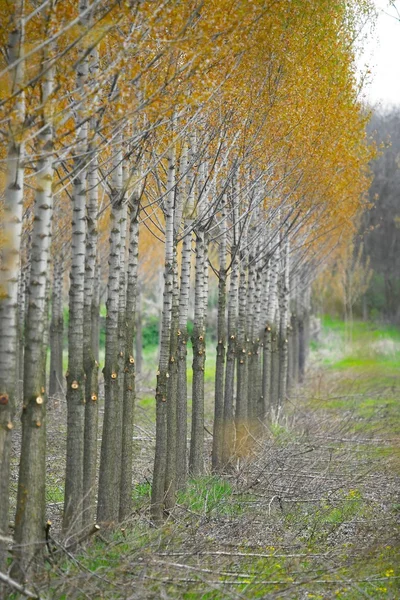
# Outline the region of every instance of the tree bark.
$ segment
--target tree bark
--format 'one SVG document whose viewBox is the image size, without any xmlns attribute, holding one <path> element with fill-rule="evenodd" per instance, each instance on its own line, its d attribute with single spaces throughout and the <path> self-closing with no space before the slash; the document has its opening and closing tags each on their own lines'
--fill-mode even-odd
<svg viewBox="0 0 400 600">
<path fill-rule="evenodd" d="M 49 396 L 51 399 L 60 400 L 64 397 L 63 374 L 63 332 L 64 328 L 63 315 L 62 290 L 63 266 L 61 259 L 55 259 L 54 263 L 53 278 L 52 305 L 50 331 L 50 369 Z"/>
<path fill-rule="evenodd" d="M 110 242 L 109 267 L 107 303 L 105 358 L 104 375 L 105 393 L 104 414 L 100 461 L 99 484 L 97 516 L 98 521 L 107 526 L 115 525 L 119 518 L 121 471 L 121 437 L 122 415 L 122 398 L 120 392 L 120 379 L 124 377 L 120 371 L 119 307 L 120 295 L 121 252 L 122 240 L 126 239 L 121 233 L 126 227 L 126 208 L 123 204 L 124 199 L 122 163 L 122 134 L 119 133 L 119 146 L 114 157 L 114 168 L 112 182 L 112 204 Z"/>
<path fill-rule="evenodd" d="M 269 311 L 270 279 L 270 263 L 269 256 L 264 267 L 262 277 L 262 307 L 261 318 L 262 328 L 260 328 L 260 336 L 262 340 L 261 372 L 260 408 L 260 417 L 263 422 L 267 419 L 269 408 L 269 399 L 271 376 L 271 327 L 268 319 Z"/>
<path fill-rule="evenodd" d="M 98 316 L 93 310 L 96 280 L 96 266 L 98 250 L 98 168 L 95 144 L 96 144 L 96 121 L 92 117 L 91 124 L 91 131 L 93 138 L 89 146 L 90 163 L 88 169 L 87 224 L 85 269 L 84 324 L 83 332 L 84 344 L 85 400 L 84 448 L 83 469 L 83 522 L 84 526 L 92 524 L 95 519 L 96 510 L 95 506 L 97 469 L 98 405 L 99 386 L 98 375 L 99 364 L 96 355 L 97 341 L 94 346 L 93 333 L 96 329 Z M 93 50 L 91 76 L 97 68 L 97 53 Z"/>
<path fill-rule="evenodd" d="M 138 273 L 139 217 L 139 199 L 134 193 L 129 208 L 129 251 L 127 275 L 126 302 L 126 313 L 125 326 L 126 330 L 125 345 L 125 359 L 124 376 L 122 434 L 121 467 L 121 483 L 119 517 L 120 522 L 128 518 L 132 511 L 132 484 L 133 462 L 133 440 L 134 412 L 136 396 L 135 384 L 136 372 L 136 364 L 133 354 L 135 335 L 136 309 L 138 288 Z"/>
<path fill-rule="evenodd" d="M 156 392 L 156 441 L 151 502 L 151 517 L 156 524 L 161 524 L 163 517 L 166 461 L 167 443 L 167 411 L 168 391 L 170 340 L 170 331 L 172 307 L 174 268 L 174 201 L 175 179 L 175 153 L 173 145 L 169 151 L 168 162 L 168 184 L 165 211 L 166 230 L 165 241 L 165 259 L 163 305 L 162 310 L 159 363 Z"/>
<path fill-rule="evenodd" d="M 259 430 L 259 421 L 262 414 L 262 387 L 261 374 L 260 351 L 262 334 L 261 329 L 262 290 L 262 286 L 263 280 L 260 268 L 256 267 L 255 280 L 255 292 L 252 324 L 251 339 L 251 354 L 249 364 L 249 403 L 251 411 L 251 423 L 255 436 Z M 258 248 L 256 248 L 255 258 L 258 254 Z"/>
<path fill-rule="evenodd" d="M 42 115 L 42 129 L 38 139 L 37 187 L 35 196 L 34 223 L 32 235 L 31 266 L 29 281 L 29 298 L 26 325 L 26 336 L 24 358 L 24 391 L 22 417 L 21 457 L 19 471 L 15 531 L 14 562 L 12 572 L 16 579 L 21 580 L 25 578 L 35 559 L 39 559 L 45 542 L 45 488 L 46 466 L 46 380 L 45 361 L 47 346 L 45 346 L 45 331 L 48 325 L 47 276 L 49 269 L 49 260 L 53 198 L 52 190 L 53 170 L 53 132 L 51 120 L 51 113 L 47 104 L 52 93 L 54 73 L 53 69 L 49 69 L 43 79 L 42 86 L 42 100 L 44 108 Z"/>
<path fill-rule="evenodd" d="M 92 298 L 91 311 L 91 321 L 92 325 L 91 336 L 91 344 L 94 358 L 99 364 L 100 329 L 101 331 L 100 318 L 100 297 L 101 275 L 101 269 L 99 255 L 97 253 L 95 269 L 94 289 Z"/>
<path fill-rule="evenodd" d="M 27 294 L 28 290 L 27 285 L 27 266 L 23 267 L 21 265 L 19 273 L 18 292 L 18 315 L 17 319 L 18 325 L 18 346 L 16 370 L 17 376 L 17 390 L 16 394 L 17 401 L 22 403 L 23 397 L 24 362 L 25 327 L 27 304 Z"/>
<path fill-rule="evenodd" d="M 306 347 L 305 334 L 305 325 L 304 321 L 305 321 L 304 315 L 300 316 L 298 324 L 299 336 L 299 354 L 298 358 L 299 380 L 300 382 L 304 382 L 306 359 L 306 352 L 305 345 Z"/>
<path fill-rule="evenodd" d="M 257 415 L 256 382 L 255 378 L 256 374 L 255 365 L 255 360 L 257 356 L 254 352 L 255 341 L 254 336 L 255 327 L 256 295 L 256 280 L 257 276 L 255 262 L 255 255 L 251 243 L 251 251 L 249 255 L 248 266 L 248 276 L 247 297 L 246 302 L 247 306 L 246 331 L 247 359 L 247 371 L 246 375 L 247 381 L 247 426 L 251 432 L 254 432 L 255 420 Z"/>
<path fill-rule="evenodd" d="M 142 302 L 143 304 L 142 295 L 143 297 L 142 284 L 139 277 L 137 287 L 137 295 L 135 316 L 135 370 L 136 376 L 140 376 L 142 374 L 143 364 L 143 347 L 142 324 Z"/>
<path fill-rule="evenodd" d="M 276 347 L 276 323 L 278 310 L 277 291 L 278 272 L 279 258 L 278 249 L 276 249 L 269 263 L 269 276 L 268 295 L 267 320 L 264 332 L 263 376 L 263 391 L 264 413 L 264 419 L 271 415 L 271 411 L 275 409 L 276 391 L 276 380 L 277 374 L 276 370 L 277 364 L 275 353 Z"/>
<path fill-rule="evenodd" d="M 290 296 L 289 285 L 289 270 L 290 266 L 289 255 L 289 235 L 286 231 L 283 242 L 284 246 L 283 251 L 283 271 L 281 279 L 280 294 L 280 312 L 279 335 L 279 347 L 280 351 L 279 366 L 279 390 L 278 409 L 281 410 L 286 399 L 287 393 L 288 365 L 289 308 L 289 300 Z"/>
<path fill-rule="evenodd" d="M 237 348 L 237 323 L 239 275 L 238 254 L 239 233 L 238 230 L 238 209 L 237 198 L 233 196 L 232 203 L 232 214 L 233 226 L 232 230 L 233 238 L 230 251 L 231 259 L 231 266 L 230 283 L 228 301 L 228 343 L 225 374 L 224 411 L 224 425 L 223 442 L 222 461 L 224 468 L 228 466 L 234 454 L 235 444 L 235 431 L 234 408 L 235 386 L 235 372 Z"/>
<path fill-rule="evenodd" d="M 180 394 L 180 400 L 182 405 L 182 397 L 184 390 L 179 391 L 178 355 L 179 339 L 181 334 L 180 327 L 180 294 L 178 274 L 177 248 L 185 200 L 187 172 L 187 147 L 184 141 L 180 161 L 179 178 L 176 186 L 175 197 L 173 256 L 173 289 L 170 336 L 169 376 L 168 385 L 167 420 L 167 449 L 165 483 L 165 509 L 170 510 L 174 507 L 177 483 L 178 439 L 182 434 L 181 427 L 178 433 L 178 419 L 182 425 L 181 419 L 183 415 L 178 416 L 178 394 Z M 182 441 L 179 445 L 181 451 Z M 186 454 L 184 450 L 184 456 L 186 461 Z M 182 249 L 182 261 L 184 259 Z"/>
<path fill-rule="evenodd" d="M 195 290 L 195 308 L 192 340 L 193 354 L 192 406 L 192 418 L 190 452 L 189 461 L 189 472 L 194 477 L 202 475 L 204 470 L 204 382 L 205 354 L 206 349 L 205 342 L 204 309 L 204 289 L 205 235 L 203 229 L 197 229 L 196 234 Z"/>
<path fill-rule="evenodd" d="M 238 332 L 237 339 L 237 391 L 235 416 L 236 434 L 236 454 L 239 456 L 246 452 L 246 446 L 248 434 L 248 412 L 247 395 L 248 389 L 247 366 L 247 355 L 248 351 L 247 346 L 246 329 L 247 281 L 247 276 L 246 259 L 242 254 L 240 265 L 239 290 Z"/>
<path fill-rule="evenodd" d="M 212 461 L 212 469 L 217 472 L 221 470 L 223 465 L 224 414 L 224 384 L 225 368 L 226 346 L 226 274 L 227 246 L 226 207 L 227 199 L 225 193 L 222 198 L 221 213 L 219 244 L 218 300 L 217 333 L 217 352 L 216 357 L 215 390 L 214 421 L 213 434 Z"/>
<path fill-rule="evenodd" d="M 176 468 L 177 458 L 177 404 L 178 382 L 177 354 L 178 344 L 179 320 L 179 293 L 176 238 L 174 234 L 173 282 L 173 292 L 170 331 L 169 377 L 168 382 L 167 423 L 167 450 L 165 480 L 165 509 L 168 511 L 174 507 L 175 503 L 176 481 L 177 472 Z"/>
<path fill-rule="evenodd" d="M 270 398 L 271 416 L 277 417 L 279 409 L 279 386 L 280 364 L 279 339 L 279 332 L 275 323 L 271 327 L 271 394 Z"/>
<path fill-rule="evenodd" d="M 63 528 L 72 535 L 81 530 L 83 509 L 83 473 L 85 410 L 85 385 L 83 360 L 84 356 L 84 334 L 83 330 L 84 310 L 86 215 L 87 171 L 86 157 L 88 146 L 88 125 L 85 112 L 86 105 L 85 98 L 89 67 L 89 60 L 84 48 L 80 48 L 81 57 L 76 66 L 78 110 L 76 119 L 77 133 L 76 153 L 74 161 L 72 243 L 72 255 L 70 277 L 68 343 L 67 400 L 67 448 Z M 87 0 L 81 0 L 79 6 L 81 15 L 87 8 Z M 89 20 L 86 15 L 82 20 L 82 27 L 88 28 Z"/>
<path fill-rule="evenodd" d="M 11 441 L 17 389 L 16 383 L 17 375 L 16 369 L 18 346 L 18 281 L 23 203 L 24 169 L 24 143 L 20 141 L 25 121 L 25 101 L 23 89 L 24 81 L 24 61 L 21 60 L 16 67 L 11 66 L 22 58 L 25 37 L 24 32 L 24 2 L 14 0 L 13 21 L 8 41 L 11 93 L 17 94 L 13 112 L 9 122 L 10 135 L 7 152 L 6 175 L 6 185 L 3 214 L 4 244 L 2 250 L 2 264 L 0 284 L 1 299 L 0 306 L 0 470 L 0 535 L 8 537 L 9 509 L 9 488 Z M 6 555 L 6 545 L 0 540 L 0 570 L 5 565 Z"/>
<path fill-rule="evenodd" d="M 186 235 L 183 241 L 181 271 L 179 310 L 179 320 L 178 343 L 177 355 L 178 369 L 177 412 L 177 462 L 176 466 L 177 472 L 177 488 L 182 490 L 185 486 L 187 475 L 187 349 L 188 333 L 187 329 L 190 283 L 191 260 L 192 248 L 192 233 Z M 186 226 L 190 226 L 189 222 L 185 220 Z"/>
</svg>

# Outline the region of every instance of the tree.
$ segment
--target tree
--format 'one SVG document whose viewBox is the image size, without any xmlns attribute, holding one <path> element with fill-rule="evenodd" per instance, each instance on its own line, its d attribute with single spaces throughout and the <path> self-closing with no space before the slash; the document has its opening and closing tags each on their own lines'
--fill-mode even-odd
<svg viewBox="0 0 400 600">
<path fill-rule="evenodd" d="M 25 42 L 24 13 L 24 2 L 16 0 L 10 4 L 8 17 L 9 21 L 8 50 L 6 72 L 8 76 L 8 100 L 6 108 L 9 122 L 7 144 L 5 195 L 4 200 L 2 254 L 0 318 L 0 329 L 2 342 L 0 353 L 0 461 L 2 476 L 0 480 L 0 531 L 3 536 L 8 536 L 9 479 L 11 442 L 11 435 L 15 411 L 17 350 L 17 305 L 19 258 L 21 234 L 24 185 L 24 158 L 25 154 L 24 127 L 26 113 L 24 88 L 25 80 L 24 46 Z M 4 565 L 5 555 L 4 542 L 0 542 L 0 566 Z"/>
</svg>

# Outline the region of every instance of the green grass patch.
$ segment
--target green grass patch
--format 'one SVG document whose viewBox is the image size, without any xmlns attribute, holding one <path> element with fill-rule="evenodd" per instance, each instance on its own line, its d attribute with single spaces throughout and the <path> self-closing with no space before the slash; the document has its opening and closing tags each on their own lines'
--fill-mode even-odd
<svg viewBox="0 0 400 600">
<path fill-rule="evenodd" d="M 143 483 L 140 483 L 135 486 L 133 490 L 133 495 L 132 493 L 133 498 L 134 508 L 138 509 L 150 504 L 151 500 L 151 485 L 148 481 Z"/>
<path fill-rule="evenodd" d="M 54 485 L 47 484 L 46 487 L 46 501 L 52 503 L 59 503 L 64 502 L 64 489 L 63 485 L 59 485 L 53 484 Z"/>
<path fill-rule="evenodd" d="M 203 477 L 201 478 L 193 479 L 189 481 L 186 489 L 177 495 L 177 503 L 187 508 L 195 513 L 207 516 L 214 515 L 230 515 L 239 514 L 242 510 L 242 506 L 240 502 L 240 497 L 233 495 L 233 490 L 231 485 L 226 480 L 216 477 Z"/>
<path fill-rule="evenodd" d="M 321 318 L 322 329 L 327 333 L 331 331 L 344 335 L 346 331 L 352 330 L 353 336 L 353 342 L 365 339 L 372 340 L 382 338 L 388 338 L 400 342 L 400 329 L 393 325 L 387 324 L 379 324 L 368 321 L 353 321 L 352 326 L 347 325 L 344 321 L 324 314 Z"/>
</svg>

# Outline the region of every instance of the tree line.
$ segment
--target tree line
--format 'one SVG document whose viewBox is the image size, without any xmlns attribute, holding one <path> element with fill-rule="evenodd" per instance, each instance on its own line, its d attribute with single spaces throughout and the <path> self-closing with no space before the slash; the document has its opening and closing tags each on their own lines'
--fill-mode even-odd
<svg viewBox="0 0 400 600">
<path fill-rule="evenodd" d="M 398 213 L 397 192 L 399 181 L 398 169 L 400 145 L 400 117 L 398 109 L 388 109 L 383 111 L 374 111 L 368 126 L 368 130 L 378 147 L 378 156 L 371 166 L 373 177 L 369 192 L 371 208 L 362 218 L 360 229 L 360 235 L 362 236 L 365 256 L 370 258 L 373 273 L 370 285 L 366 293 L 364 301 L 364 313 L 368 316 L 383 318 L 393 323 L 399 323 L 399 306 L 400 282 L 398 275 L 399 270 L 398 251 L 400 240 L 399 232 L 400 217 Z"/>
<path fill-rule="evenodd" d="M 95 522 L 110 527 L 127 519 L 132 511 L 133 429 L 135 394 L 134 342 L 140 236 L 149 233 L 164 244 L 164 285 L 156 396 L 156 439 L 150 517 L 159 524 L 189 477 L 204 473 L 204 385 L 209 277 L 218 278 L 218 303 L 212 470 L 223 473 L 263 430 L 262 424 L 281 412 L 290 389 L 303 377 L 307 352 L 311 283 L 328 256 L 354 232 L 353 220 L 363 204 L 368 183 L 367 166 L 372 151 L 366 143 L 364 116 L 353 74 L 353 39 L 371 7 L 364 0 L 276 3 L 267 1 L 129 2 L 13 0 L 1 5 L 1 175 L 3 191 L 1 242 L 0 363 L 0 565 L 4 567 L 8 548 L 9 482 L 12 432 L 16 417 L 21 415 L 22 433 L 11 574 L 23 580 L 45 544 L 46 415 L 47 397 L 65 391 L 67 403 L 67 440 L 63 528 L 74 539 Z M 99 282 L 102 264 L 108 260 L 104 369 L 99 373 Z M 68 363 L 65 388 L 62 359 L 63 272 L 69 272 Z M 188 425 L 187 345 L 193 346 L 190 445 L 187 449 Z M 99 402 L 105 402 L 99 466 L 97 460 Z M 190 294 L 194 297 L 193 330 L 189 341 L 188 311 Z M 46 353 L 51 340 L 50 381 L 46 372 Z M 100 380 L 104 381 L 104 398 L 100 398 Z"/>
</svg>

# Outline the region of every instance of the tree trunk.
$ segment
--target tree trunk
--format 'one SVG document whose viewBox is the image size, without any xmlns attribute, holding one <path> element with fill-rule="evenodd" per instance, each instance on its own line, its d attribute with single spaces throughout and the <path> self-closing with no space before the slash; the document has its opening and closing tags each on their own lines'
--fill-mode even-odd
<svg viewBox="0 0 400 600">
<path fill-rule="evenodd" d="M 188 414 L 187 405 L 187 366 L 188 318 L 192 256 L 192 246 L 193 234 L 191 230 L 194 205 L 195 178 L 193 170 L 193 165 L 195 158 L 196 137 L 193 131 L 189 138 L 189 149 L 185 144 L 182 153 L 180 173 L 181 187 L 181 194 L 186 193 L 186 202 L 181 202 L 184 206 L 184 231 L 187 232 L 183 239 L 181 255 L 181 267 L 179 309 L 179 323 L 177 357 L 178 380 L 177 395 L 177 430 L 176 463 L 177 489 L 185 489 L 188 468 L 187 451 L 188 426 L 187 419 Z M 187 176 L 188 166 L 188 157 L 190 161 L 191 177 Z"/>
<path fill-rule="evenodd" d="M 246 320 L 247 313 L 246 309 L 247 303 L 247 271 L 245 257 L 242 255 L 240 264 L 239 297 L 238 329 L 237 344 L 237 392 L 235 417 L 236 431 L 236 452 L 239 456 L 245 453 L 248 434 L 248 412 L 247 395 L 248 389 L 247 366 L 247 357 Z"/>
<path fill-rule="evenodd" d="M 187 475 L 187 348 L 188 334 L 187 327 L 190 286 L 190 280 L 192 245 L 192 234 L 188 233 L 183 240 L 181 271 L 180 289 L 179 316 L 178 347 L 177 351 L 178 373 L 177 408 L 177 462 L 176 466 L 177 472 L 177 485 L 178 489 L 184 489 Z M 191 224 L 187 221 L 185 221 L 185 228 Z"/>
<path fill-rule="evenodd" d="M 131 201 L 129 217 L 130 221 L 129 234 L 129 253 L 127 275 L 126 302 L 126 313 L 125 326 L 126 330 L 125 345 L 125 355 L 122 434 L 121 467 L 121 483 L 119 517 L 120 522 L 128 518 L 132 511 L 132 484 L 133 462 L 133 442 L 134 410 L 136 397 L 135 384 L 136 373 L 135 369 L 136 365 L 133 353 L 135 334 L 136 309 L 138 286 L 138 260 L 139 226 L 138 218 L 139 212 L 138 199 L 135 195 Z"/>
<path fill-rule="evenodd" d="M 273 360 L 275 355 L 276 341 L 276 323 L 278 307 L 277 294 L 278 269 L 279 261 L 278 249 L 276 249 L 269 264 L 268 306 L 267 307 L 267 320 L 264 332 L 263 378 L 263 387 L 264 419 L 271 415 L 271 411 L 275 409 L 276 397 L 276 387 L 273 383 L 274 378 L 277 379 L 276 367 L 279 362 Z"/>
<path fill-rule="evenodd" d="M 276 325 L 274 323 L 271 329 L 271 387 L 270 406 L 272 415 L 276 417 L 278 415 L 279 407 L 279 388 L 280 366 L 279 337 L 279 332 Z"/>
<path fill-rule="evenodd" d="M 137 286 L 137 299 L 136 303 L 135 320 L 135 367 L 136 375 L 139 376 L 142 374 L 143 364 L 143 348 L 142 325 L 142 294 L 143 296 L 142 288 L 142 284 L 139 278 Z"/>
<path fill-rule="evenodd" d="M 179 377 L 178 370 L 178 349 L 180 334 L 180 293 L 178 275 L 177 248 L 185 200 L 187 172 L 187 146 L 184 142 L 180 159 L 179 177 L 176 187 L 175 196 L 173 258 L 173 291 L 170 336 L 169 374 L 168 387 L 167 418 L 167 449 L 165 483 L 165 509 L 170 510 L 174 507 L 177 482 L 178 442 L 178 436 L 182 434 L 181 429 L 178 434 L 178 381 Z M 182 399 L 183 389 L 180 393 Z"/>
<path fill-rule="evenodd" d="M 255 277 L 255 288 L 254 311 L 251 338 L 251 354 L 249 366 L 249 402 L 251 409 L 252 426 L 256 435 L 259 430 L 259 421 L 262 414 L 262 393 L 261 370 L 260 356 L 261 338 L 261 318 L 262 296 L 262 286 L 263 280 L 261 270 L 257 267 Z M 256 258 L 258 254 L 257 248 L 256 250 Z"/>
<path fill-rule="evenodd" d="M 286 233 L 284 241 L 283 264 L 283 272 L 281 280 L 280 293 L 280 299 L 281 303 L 280 308 L 279 339 L 280 356 L 279 363 L 279 394 L 278 407 L 281 409 L 286 399 L 287 393 L 288 364 L 288 346 L 289 324 L 289 300 L 290 296 L 289 287 L 289 269 L 290 265 L 289 258 L 289 242 L 288 233 Z"/>
<path fill-rule="evenodd" d="M 16 387 L 17 374 L 16 370 L 18 346 L 18 281 L 23 203 L 24 165 L 24 144 L 20 141 L 25 119 L 25 102 L 23 89 L 24 81 L 24 60 L 20 61 L 16 67 L 10 69 L 11 94 L 17 94 L 9 124 L 10 136 L 7 153 L 6 174 L 6 185 L 3 214 L 3 226 L 4 244 L 2 250 L 2 265 L 0 277 L 0 336 L 1 340 L 0 351 L 0 523 L 0 535 L 8 537 L 9 511 L 9 485 L 11 442 L 11 435 L 15 410 Z M 23 3 L 15 0 L 13 12 L 14 17 L 8 42 L 9 64 L 11 65 L 23 57 L 24 37 Z M 5 568 L 6 546 L 0 537 L 0 569 Z"/>
<path fill-rule="evenodd" d="M 86 229 L 86 204 L 87 174 L 86 155 L 88 148 L 88 123 L 86 119 L 86 105 L 85 98 L 89 67 L 89 61 L 84 48 L 80 48 L 81 57 L 76 66 L 77 82 L 77 133 L 76 154 L 74 162 L 72 238 L 72 255 L 70 277 L 68 343 L 67 400 L 67 449 L 63 529 L 73 534 L 81 530 L 83 507 L 83 469 L 84 447 L 85 406 L 84 340 L 83 324 L 84 318 L 85 251 Z M 87 9 L 87 0 L 81 0 L 79 8 L 81 14 Z M 89 21 L 87 16 L 82 19 L 83 28 L 88 28 Z"/>
<path fill-rule="evenodd" d="M 100 329 L 101 331 L 100 316 L 100 297 L 101 275 L 101 270 L 99 256 L 97 253 L 95 269 L 94 289 L 92 298 L 91 313 L 91 321 L 92 325 L 91 336 L 91 346 L 95 360 L 99 363 Z"/>
<path fill-rule="evenodd" d="M 296 386 L 298 382 L 298 366 L 299 362 L 298 349 L 299 344 L 298 333 L 298 323 L 297 310 L 296 308 L 291 317 L 291 327 L 290 346 L 291 350 L 290 357 L 290 389 Z"/>
<path fill-rule="evenodd" d="M 63 265 L 61 259 L 55 259 L 54 263 L 53 280 L 51 321 L 50 328 L 50 368 L 49 397 L 53 400 L 60 400 L 64 397 L 63 374 L 63 331 L 64 327 L 63 316 L 62 289 L 63 275 Z"/>
<path fill-rule="evenodd" d="M 26 325 L 26 337 L 24 357 L 24 392 L 22 418 L 21 460 L 19 470 L 17 504 L 15 522 L 15 538 L 13 576 L 19 580 L 24 579 L 29 569 L 33 567 L 33 560 L 40 559 L 45 540 L 45 487 L 46 465 L 46 388 L 45 361 L 47 346 L 45 346 L 45 330 L 48 324 L 47 280 L 51 234 L 51 224 L 53 201 L 52 187 L 53 173 L 53 134 L 47 103 L 52 92 L 54 72 L 51 68 L 43 78 L 42 89 L 42 101 L 45 108 L 42 114 L 42 130 L 38 139 L 37 185 L 35 197 L 34 222 L 32 235 L 31 266 L 29 282 L 29 298 Z"/>
<path fill-rule="evenodd" d="M 262 306 L 262 329 L 259 334 L 262 338 L 262 351 L 261 366 L 260 415 L 261 420 L 265 422 L 268 416 L 269 410 L 269 403 L 271 376 L 271 326 L 268 318 L 269 314 L 270 282 L 270 264 L 269 258 L 264 268 L 263 277 Z"/>
<path fill-rule="evenodd" d="M 205 354 L 206 349 L 205 342 L 204 309 L 204 289 L 205 279 L 204 275 L 205 257 L 205 235 L 203 230 L 199 229 L 196 233 L 195 290 L 195 305 L 193 331 L 192 339 L 193 355 L 192 405 L 192 421 L 189 466 L 189 472 L 194 477 L 202 475 L 204 470 L 204 382 Z"/>
<path fill-rule="evenodd" d="M 179 319 L 179 296 L 178 269 L 176 251 L 176 240 L 174 240 L 173 277 L 173 291 L 170 333 L 169 377 L 168 382 L 167 421 L 167 450 L 165 480 L 165 510 L 171 510 L 175 505 L 177 448 L 177 403 L 178 381 L 177 355 L 178 343 Z"/>
<path fill-rule="evenodd" d="M 304 381 L 305 370 L 306 360 L 306 351 L 305 328 L 305 318 L 303 313 L 300 318 L 298 323 L 299 339 L 299 351 L 298 359 L 299 379 L 300 383 Z"/>
<path fill-rule="evenodd" d="M 212 460 L 212 467 L 213 471 L 220 471 L 223 465 L 224 412 L 224 386 L 226 343 L 226 262 L 227 258 L 226 221 L 226 195 L 224 194 L 222 201 L 219 244 L 220 242 L 219 253 L 218 292 L 217 340 L 216 370 L 215 375 L 215 395 L 214 418 L 213 437 Z"/>
<path fill-rule="evenodd" d="M 156 399 L 156 441 L 151 502 L 151 517 L 156 524 L 161 523 L 163 518 L 167 440 L 167 403 L 168 399 L 167 392 L 169 373 L 170 331 L 173 293 L 174 263 L 174 201 L 175 179 L 175 149 L 171 147 L 168 158 L 168 189 L 166 197 L 165 218 L 166 224 L 164 285 L 161 333 L 159 351 L 159 367 L 157 376 Z"/>
<path fill-rule="evenodd" d="M 100 463 L 97 520 L 109 527 L 118 523 L 119 516 L 121 473 L 121 437 L 122 415 L 122 401 L 119 383 L 124 374 L 119 372 L 120 367 L 119 346 L 119 312 L 121 257 L 121 239 L 125 239 L 121 232 L 126 228 L 126 211 L 123 205 L 124 198 L 123 187 L 122 158 L 122 146 L 120 145 L 114 158 L 114 167 L 112 185 L 112 204 L 107 304 L 105 358 L 104 375 L 105 393 L 104 414 Z M 122 144 L 122 134 L 119 134 L 119 144 Z"/>
<path fill-rule="evenodd" d="M 99 365 L 95 354 L 96 350 L 93 346 L 93 331 L 96 331 L 96 321 L 98 317 L 93 311 L 93 301 L 95 293 L 96 277 L 96 266 L 98 250 L 98 166 L 95 146 L 96 140 L 95 130 L 97 126 L 93 117 L 90 125 L 94 138 L 89 147 L 90 163 L 88 169 L 87 225 L 85 271 L 84 324 L 83 334 L 84 340 L 85 401 L 84 447 L 83 472 L 83 526 L 93 524 L 96 512 L 95 506 L 96 488 L 97 462 L 98 416 L 98 398 L 99 392 L 98 371 Z M 97 65 L 97 52 L 92 59 Z"/>
<path fill-rule="evenodd" d="M 238 219 L 235 215 L 237 209 L 234 203 L 234 229 L 233 227 L 234 238 L 230 253 L 231 255 L 231 267 L 230 284 L 228 302 L 228 343 L 225 374 L 224 413 L 224 425 L 223 440 L 222 463 L 224 467 L 228 466 L 234 454 L 235 440 L 234 406 L 235 386 L 235 372 L 237 348 L 237 319 L 238 297 L 239 272 L 237 256 L 237 249 L 235 245 L 238 239 L 238 235 L 236 231 Z"/>
<path fill-rule="evenodd" d="M 254 432 L 255 420 L 257 415 L 256 382 L 255 378 L 256 374 L 255 365 L 255 360 L 258 356 L 254 354 L 255 338 L 254 340 L 256 302 L 256 280 L 257 276 L 253 251 L 249 256 L 248 276 L 247 297 L 246 301 L 247 307 L 246 311 L 247 315 L 246 324 L 247 365 L 247 424 L 249 431 Z"/>
<path fill-rule="evenodd" d="M 19 271 L 18 292 L 18 314 L 17 318 L 18 326 L 17 360 L 16 371 L 17 382 L 16 397 L 18 403 L 23 401 L 24 358 L 25 330 L 25 323 L 27 304 L 27 268 L 21 266 Z"/>
</svg>

